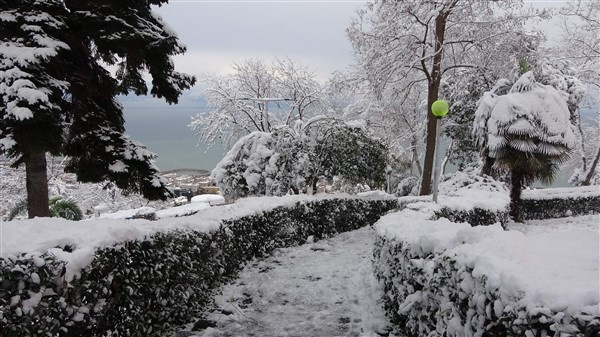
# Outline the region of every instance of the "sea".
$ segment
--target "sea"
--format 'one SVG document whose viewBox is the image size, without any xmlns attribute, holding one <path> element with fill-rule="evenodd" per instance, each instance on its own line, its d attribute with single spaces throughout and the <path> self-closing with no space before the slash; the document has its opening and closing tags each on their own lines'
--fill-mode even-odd
<svg viewBox="0 0 600 337">
<path fill-rule="evenodd" d="M 156 164 L 162 172 L 177 169 L 198 169 L 211 171 L 226 153 L 226 149 L 220 144 L 209 145 L 199 140 L 199 136 L 189 127 L 192 117 L 207 111 L 206 101 L 194 96 L 188 95 L 183 97 L 177 105 L 170 105 L 161 100 L 145 97 L 126 96 L 119 99 L 124 108 L 125 126 L 127 134 L 133 139 L 142 143 L 151 151 L 157 154 Z"/>
</svg>

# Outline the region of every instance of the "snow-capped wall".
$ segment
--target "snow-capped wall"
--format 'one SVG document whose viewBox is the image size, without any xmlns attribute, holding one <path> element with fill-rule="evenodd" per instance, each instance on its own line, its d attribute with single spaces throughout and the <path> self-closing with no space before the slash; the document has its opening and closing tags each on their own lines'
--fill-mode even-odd
<svg viewBox="0 0 600 337">
<path fill-rule="evenodd" d="M 375 225 L 378 236 L 374 254 L 376 276 L 384 284 L 386 309 L 394 322 L 409 335 L 426 336 L 480 336 L 484 334 L 495 336 L 538 336 L 551 335 L 588 336 L 598 332 L 600 328 L 599 295 L 598 224 L 577 229 L 563 228 L 559 231 L 525 233 L 513 230 L 504 231 L 500 225 L 473 227 L 465 223 L 456 223 L 444 218 L 435 220 L 431 215 L 416 209 L 407 209 L 381 218 Z"/>
</svg>

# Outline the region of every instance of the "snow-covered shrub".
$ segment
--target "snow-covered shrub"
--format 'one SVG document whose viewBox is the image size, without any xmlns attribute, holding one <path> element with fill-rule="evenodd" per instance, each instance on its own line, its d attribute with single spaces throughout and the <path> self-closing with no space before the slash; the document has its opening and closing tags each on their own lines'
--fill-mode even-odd
<svg viewBox="0 0 600 337">
<path fill-rule="evenodd" d="M 472 171 L 466 172 L 458 171 L 451 174 L 444 174 L 441 178 L 439 186 L 439 193 L 443 195 L 452 196 L 459 196 L 464 195 L 470 191 L 477 193 L 484 191 L 487 192 L 491 192 L 508 193 L 508 189 L 504 183 L 496 180 L 488 176 L 483 176 Z"/>
<path fill-rule="evenodd" d="M 508 195 L 508 190 L 504 183 L 495 180 L 488 176 L 483 176 L 470 172 L 461 172 L 459 171 L 452 174 L 447 174 L 442 177 L 439 188 L 441 198 L 455 197 L 459 199 L 473 200 L 486 198 L 493 203 L 496 198 L 504 195 Z M 467 222 L 473 226 L 488 225 L 492 225 L 499 222 L 504 226 L 509 221 L 508 208 L 502 207 L 506 200 L 498 200 L 496 207 L 490 208 L 483 205 L 476 205 L 465 207 L 457 207 L 454 205 L 444 206 L 440 209 L 435 211 L 435 215 L 439 218 L 446 218 L 453 222 Z M 471 203 L 465 201 L 465 204 L 470 205 Z M 440 204 L 444 205 L 444 201 Z"/>
<path fill-rule="evenodd" d="M 418 193 L 418 189 L 420 181 L 418 177 L 413 176 L 409 176 L 409 177 L 402 179 L 398 184 L 396 192 L 396 195 L 400 197 L 412 195 L 417 195 Z"/>
<path fill-rule="evenodd" d="M 277 168 L 275 165 L 277 161 L 277 157 L 272 145 L 273 141 L 271 133 L 260 132 L 256 131 L 240 139 L 217 165 L 212 173 L 223 194 L 229 196 L 236 198 L 254 195 L 272 195 L 272 183 L 277 173 Z"/>
<path fill-rule="evenodd" d="M 291 190 L 296 194 L 302 192 L 310 193 L 316 191 L 319 179 L 332 180 L 334 176 L 338 176 L 354 187 L 358 184 L 366 184 L 372 187 L 381 186 L 385 180 L 385 170 L 388 150 L 384 142 L 370 136 L 362 123 L 347 123 L 319 116 L 305 123 L 299 121 L 294 128 L 282 126 L 269 133 L 256 131 L 239 139 L 211 173 L 224 196 L 236 198 L 250 196 L 279 196 L 287 194 Z"/>
<path fill-rule="evenodd" d="M 408 209 L 384 217 L 375 224 L 377 236 L 374 252 L 374 264 L 376 276 L 383 285 L 385 308 L 390 318 L 407 336 L 580 336 L 597 336 L 600 331 L 600 311 L 597 284 L 598 280 L 597 231 L 554 232 L 531 236 L 515 231 L 505 231 L 499 226 L 473 227 L 465 223 L 454 223 L 446 219 L 433 220 L 429 214 Z"/>
<path fill-rule="evenodd" d="M 94 250 L 92 261 L 86 264 L 77 272 L 65 274 L 65 264 L 59 256 L 69 256 L 72 246 L 62 249 L 50 249 L 55 255 L 25 255 L 0 259 L 0 336 L 14 337 L 19 336 L 116 336 L 141 337 L 164 336 L 178 326 L 188 323 L 202 311 L 220 285 L 233 278 L 247 260 L 267 255 L 276 248 L 304 243 L 309 236 L 318 239 L 372 224 L 383 214 L 397 206 L 397 200 L 389 198 L 328 197 L 320 199 L 306 200 L 271 208 L 265 207 L 251 214 L 233 218 L 223 218 L 217 226 L 195 230 L 194 226 L 202 228 L 202 224 L 152 234 Z M 144 223 L 143 229 L 153 225 L 160 222 Z M 205 216 L 197 216 L 198 221 L 207 221 Z M 125 229 L 130 233 L 140 228 Z M 218 208 L 208 208 L 214 213 Z M 232 212 L 224 208 L 223 213 Z"/>
<path fill-rule="evenodd" d="M 523 213 L 525 219 L 542 219 L 557 218 L 569 216 L 592 214 L 600 214 L 600 186 L 583 186 L 581 187 L 544 189 L 532 190 L 527 190 L 523 191 Z"/>
</svg>

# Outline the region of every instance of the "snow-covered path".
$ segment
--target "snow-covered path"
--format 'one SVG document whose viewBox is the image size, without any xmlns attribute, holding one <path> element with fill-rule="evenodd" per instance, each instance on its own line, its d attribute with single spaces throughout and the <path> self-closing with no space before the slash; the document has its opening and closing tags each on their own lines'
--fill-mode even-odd
<svg viewBox="0 0 600 337">
<path fill-rule="evenodd" d="M 389 324 L 379 300 L 382 294 L 372 273 L 371 266 L 374 232 L 372 228 L 363 228 L 355 231 L 341 234 L 333 238 L 297 247 L 277 250 L 273 255 L 263 260 L 250 263 L 241 273 L 235 283 L 224 287 L 221 295 L 216 297 L 216 309 L 196 326 L 207 324 L 214 326 L 202 330 L 199 326 L 193 331 L 180 331 L 177 337 L 190 336 L 212 337 L 239 336 L 275 337 L 292 336 L 328 337 L 341 336 L 363 336 L 368 337 L 389 336 Z"/>
</svg>

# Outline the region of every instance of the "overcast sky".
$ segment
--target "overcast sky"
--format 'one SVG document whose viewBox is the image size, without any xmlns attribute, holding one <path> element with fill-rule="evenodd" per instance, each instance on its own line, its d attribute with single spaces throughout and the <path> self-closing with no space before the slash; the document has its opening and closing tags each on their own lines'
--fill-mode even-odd
<svg viewBox="0 0 600 337">
<path fill-rule="evenodd" d="M 169 4 L 157 10 L 162 16 L 164 20 L 176 30 L 180 38 L 188 47 L 188 51 L 185 55 L 174 58 L 178 70 L 196 75 L 208 72 L 227 73 L 232 63 L 247 58 L 259 58 L 268 59 L 289 57 L 311 67 L 320 79 L 326 79 L 332 71 L 346 67 L 352 62 L 352 49 L 345 35 L 345 30 L 356 9 L 364 5 L 364 1 L 199 1 L 171 0 Z"/>
<path fill-rule="evenodd" d="M 185 55 L 174 58 L 177 70 L 200 76 L 204 73 L 228 73 L 232 63 L 247 58 L 261 58 L 269 60 L 275 57 L 290 57 L 310 67 L 321 81 L 327 79 L 334 70 L 345 68 L 353 62 L 352 48 L 344 32 L 356 10 L 364 6 L 367 1 L 305 0 L 232 0 L 171 0 L 169 4 L 157 9 L 164 20 L 176 30 L 180 38 L 188 47 L 188 51 Z M 565 1 L 527 1 L 537 7 L 556 6 Z M 549 29 L 553 25 L 546 25 Z"/>
</svg>

